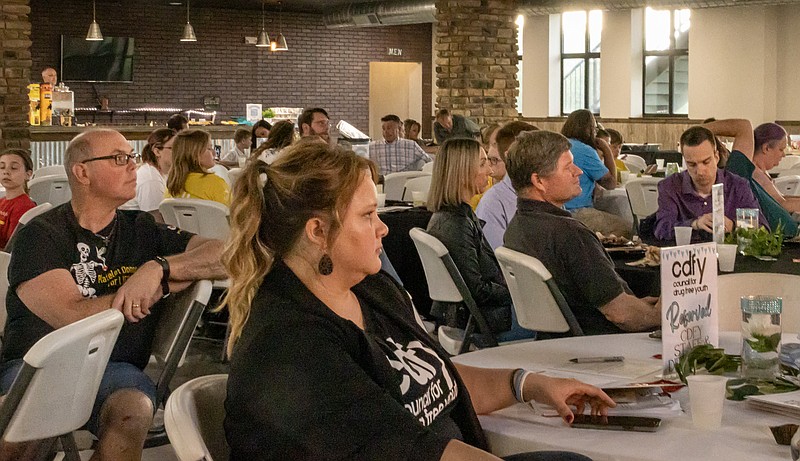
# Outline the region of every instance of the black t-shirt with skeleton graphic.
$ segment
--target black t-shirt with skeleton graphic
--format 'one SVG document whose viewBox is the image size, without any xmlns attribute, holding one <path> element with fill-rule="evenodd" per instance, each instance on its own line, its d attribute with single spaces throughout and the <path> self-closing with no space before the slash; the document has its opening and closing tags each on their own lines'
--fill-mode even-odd
<svg viewBox="0 0 800 461">
<path fill-rule="evenodd" d="M 157 256 L 166 256 L 183 252 L 193 234 L 181 231 L 176 228 L 156 223 L 150 213 L 135 211 L 118 211 L 111 224 L 97 233 L 81 228 L 69 202 L 35 218 L 20 230 L 16 238 L 9 268 L 9 288 L 6 300 L 8 318 L 5 327 L 1 362 L 20 358 L 42 337 L 53 331 L 52 327 L 30 311 L 17 295 L 16 289 L 20 284 L 52 270 L 61 269 L 68 271 L 75 282 L 77 290 L 86 298 L 97 297 L 114 293 L 141 265 Z M 114 348 L 110 360 L 130 363 L 142 369 L 147 364 L 160 311 L 157 304 L 148 316 L 136 323 L 125 322 Z"/>
</svg>

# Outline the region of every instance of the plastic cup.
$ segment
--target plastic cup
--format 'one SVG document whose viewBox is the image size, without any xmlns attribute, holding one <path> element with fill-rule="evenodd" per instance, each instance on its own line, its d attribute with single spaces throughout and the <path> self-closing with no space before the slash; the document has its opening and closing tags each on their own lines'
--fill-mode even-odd
<svg viewBox="0 0 800 461">
<path fill-rule="evenodd" d="M 690 401 L 690 409 L 694 426 L 700 429 L 707 429 L 711 430 L 719 428 L 721 424 L 725 394 L 725 390 L 727 378 L 723 376 L 711 375 L 691 375 L 686 377 L 689 389 Z"/>
<path fill-rule="evenodd" d="M 420 191 L 412 191 L 412 195 L 413 205 L 415 207 L 420 207 L 425 205 L 426 195 L 424 192 Z"/>
<path fill-rule="evenodd" d="M 719 269 L 723 272 L 734 272 L 736 256 L 738 245 L 736 244 L 717 244 L 717 249 Z"/>
<path fill-rule="evenodd" d="M 386 195 L 387 194 L 382 193 L 378 193 L 377 196 L 377 208 L 381 208 L 385 207 Z"/>
<path fill-rule="evenodd" d="M 676 241 L 676 245 L 679 246 L 689 245 L 691 241 L 692 232 L 692 228 L 688 226 L 675 226 L 674 229 Z"/>
<path fill-rule="evenodd" d="M 238 164 L 240 168 L 244 168 L 246 165 L 247 157 L 243 156 L 239 156 L 241 157 L 238 157 Z"/>
<path fill-rule="evenodd" d="M 659 170 L 663 168 L 664 168 L 665 163 L 665 159 L 661 158 L 663 159 L 657 159 L 655 160 L 658 168 Z"/>
<path fill-rule="evenodd" d="M 624 184 L 629 181 L 629 180 L 631 176 L 631 172 L 629 171 L 619 171 L 621 182 L 623 184 Z"/>
</svg>

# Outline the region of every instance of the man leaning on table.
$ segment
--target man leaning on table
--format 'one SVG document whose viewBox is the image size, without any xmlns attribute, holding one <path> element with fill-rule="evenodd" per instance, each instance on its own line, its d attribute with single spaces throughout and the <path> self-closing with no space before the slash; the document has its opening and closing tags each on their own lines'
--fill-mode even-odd
<svg viewBox="0 0 800 461">
<path fill-rule="evenodd" d="M 680 147 L 687 170 L 671 175 L 658 184 L 658 207 L 654 232 L 656 238 L 663 240 L 675 239 L 674 226 L 690 226 L 694 231 L 694 240 L 711 240 L 713 222 L 711 193 L 713 184 L 722 184 L 724 193 L 725 232 L 730 232 L 735 225 L 737 208 L 760 208 L 746 179 L 716 166 L 719 160 L 714 133 L 705 126 L 693 126 L 686 130 L 680 137 Z M 741 145 L 747 141 L 736 137 L 733 148 L 734 152 L 745 147 Z M 709 124 L 709 126 L 724 127 L 733 121 L 721 120 Z M 761 225 L 769 225 L 761 212 L 759 218 Z M 752 133 L 750 139 L 750 150 L 752 151 Z"/>
<path fill-rule="evenodd" d="M 632 294 L 626 282 L 614 272 L 614 264 L 593 231 L 574 218 L 564 208 L 564 204 L 581 193 L 579 178 L 582 172 L 573 162 L 569 140 L 560 134 L 546 131 L 521 133 L 506 155 L 506 169 L 518 196 L 517 213 L 511 221 L 504 237 L 504 246 L 532 256 L 540 260 L 549 271 L 579 323 L 585 334 L 604 334 L 628 331 L 643 331 L 660 326 L 660 304 L 656 298 L 638 298 Z"/>
<path fill-rule="evenodd" d="M 21 359 L 35 342 L 54 330 L 109 308 L 122 311 L 126 318 L 103 377 L 87 428 L 100 438 L 92 460 L 139 460 L 154 412 L 155 386 L 142 371 L 148 361 L 161 307 L 159 301 L 173 290 L 184 289 L 192 280 L 224 278 L 224 270 L 220 262 L 222 242 L 203 238 L 155 222 L 149 213 L 136 211 L 122 211 L 116 209 L 135 195 L 136 178 L 135 155 L 126 139 L 115 130 L 103 129 L 81 133 L 70 142 L 65 153 L 65 165 L 73 199 L 36 218 L 19 231 L 9 269 L 8 313 L 0 369 L 0 388 L 7 393 L 22 364 Z M 5 443 L 0 448 L 0 459 L 30 459 L 37 447 L 37 442 L 17 444 Z"/>
</svg>

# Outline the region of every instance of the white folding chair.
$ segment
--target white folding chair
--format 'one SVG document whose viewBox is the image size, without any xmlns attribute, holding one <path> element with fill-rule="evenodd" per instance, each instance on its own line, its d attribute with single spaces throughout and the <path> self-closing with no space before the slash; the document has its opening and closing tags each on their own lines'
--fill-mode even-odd
<svg viewBox="0 0 800 461">
<path fill-rule="evenodd" d="M 54 206 L 47 202 L 38 205 L 24 213 L 20 218 L 17 225 L 13 231 L 6 246 L 5 252 L 12 253 L 14 237 L 18 234 L 19 230 L 29 223 L 33 218 L 48 211 Z"/>
<path fill-rule="evenodd" d="M 777 189 L 784 195 L 791 196 L 796 196 L 800 195 L 800 175 L 782 175 L 774 180 L 774 184 Z"/>
<path fill-rule="evenodd" d="M 244 170 L 243 168 L 231 168 L 227 173 L 230 180 L 230 183 L 231 187 L 233 186 L 242 174 Z"/>
<path fill-rule="evenodd" d="M 6 298 L 9 285 L 8 272 L 9 263 L 10 263 L 11 254 L 6 252 L 0 252 L 0 337 L 2 337 L 4 328 L 7 319 Z"/>
<path fill-rule="evenodd" d="M 223 425 L 225 414 L 224 402 L 226 394 L 228 374 L 216 374 L 195 378 L 178 387 L 170 396 L 165 407 L 165 426 L 171 445 L 180 461 L 223 461 L 229 459 L 229 451 Z"/>
<path fill-rule="evenodd" d="M 384 176 L 384 192 L 386 195 L 386 200 L 390 200 L 399 201 L 403 200 L 403 194 L 405 185 L 408 180 L 418 177 L 427 175 L 430 173 L 425 173 L 421 171 L 411 171 L 407 172 L 403 172 L 391 173 Z"/>
<path fill-rule="evenodd" d="M 231 177 L 230 179 L 228 169 L 224 166 L 220 164 L 216 164 L 208 170 L 210 173 L 214 173 L 221 178 L 230 186 L 232 185 Z"/>
<path fill-rule="evenodd" d="M 647 168 L 647 164 L 645 160 L 641 157 L 636 155 L 628 154 L 623 154 L 619 159 L 627 166 L 628 170 L 635 174 L 643 171 Z"/>
<path fill-rule="evenodd" d="M 518 323 L 525 328 L 542 332 L 564 333 L 568 332 L 573 336 L 584 335 L 582 330 L 551 274 L 543 264 L 536 258 L 502 246 L 496 249 L 495 254 L 510 292 L 517 317 Z"/>
<path fill-rule="evenodd" d="M 439 328 L 439 334 L 440 344 L 450 353 L 454 355 L 468 351 L 470 343 L 475 341 L 473 334 L 476 324 L 487 346 L 496 346 L 497 342 L 486 321 L 476 304 L 458 269 L 455 265 L 445 246 L 436 238 L 419 228 L 412 228 L 409 233 L 419 254 L 428 284 L 429 293 L 432 300 L 441 302 L 462 303 L 466 306 L 470 314 L 465 331 L 460 331 L 454 328 L 443 326 Z"/>
<path fill-rule="evenodd" d="M 780 273 L 731 273 L 718 276 L 718 291 L 719 331 L 740 331 L 741 327 L 740 297 L 751 295 L 763 295 L 778 296 L 782 298 L 783 308 L 781 321 L 784 332 L 800 332 L 800 309 L 796 309 L 800 302 L 800 276 Z"/>
<path fill-rule="evenodd" d="M 800 156 L 796 155 L 787 155 L 781 159 L 778 165 L 769 170 L 769 173 L 777 173 L 781 174 L 787 170 L 791 169 L 795 169 L 800 166 Z"/>
<path fill-rule="evenodd" d="M 654 213 L 658 210 L 658 183 L 664 178 L 636 178 L 625 183 L 625 187 L 628 197 L 634 219 L 634 230 L 638 230 L 638 225 L 641 220 Z"/>
<path fill-rule="evenodd" d="M 413 192 L 421 192 L 425 196 L 427 202 L 427 196 L 430 188 L 432 176 L 430 175 L 424 175 L 426 176 L 421 176 L 407 180 L 404 187 L 403 196 L 402 201 L 409 201 L 413 200 Z"/>
<path fill-rule="evenodd" d="M 64 165 L 50 165 L 41 167 L 33 171 L 32 178 L 41 177 L 51 175 L 66 175 L 66 171 Z"/>
<path fill-rule="evenodd" d="M 230 232 L 229 217 L 229 208 L 217 202 L 209 200 L 181 198 L 166 198 L 160 203 L 159 210 L 166 224 L 175 226 L 181 229 L 204 237 L 225 240 Z"/>
<path fill-rule="evenodd" d="M 434 165 L 434 162 L 432 161 L 430 162 L 429 162 L 424 165 L 423 166 L 421 170 L 424 173 L 432 173 Z"/>
<path fill-rule="evenodd" d="M 0 406 L 0 433 L 6 442 L 20 442 L 60 437 L 68 460 L 80 460 L 71 432 L 83 426 L 89 419 L 102 376 L 124 320 L 120 311 L 109 309 L 53 331 L 38 341 L 23 357 L 24 363 L 11 388 Z"/>
<path fill-rule="evenodd" d="M 30 198 L 37 204 L 48 202 L 54 207 L 67 202 L 71 199 L 71 191 L 66 174 L 58 174 L 54 175 L 40 176 L 29 181 L 28 185 Z"/>
</svg>

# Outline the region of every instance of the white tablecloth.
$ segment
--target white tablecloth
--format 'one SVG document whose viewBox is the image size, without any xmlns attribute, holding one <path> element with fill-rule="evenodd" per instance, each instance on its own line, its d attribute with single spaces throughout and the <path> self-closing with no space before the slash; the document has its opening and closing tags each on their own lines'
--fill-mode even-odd
<svg viewBox="0 0 800 461">
<path fill-rule="evenodd" d="M 750 409 L 746 402 L 725 401 L 722 427 L 714 431 L 694 429 L 689 413 L 688 390 L 684 389 L 672 395 L 679 400 L 686 413 L 680 416 L 664 419 L 661 428 L 655 433 L 623 432 L 569 428 L 558 418 L 547 418 L 537 415 L 526 405 L 519 404 L 479 418 L 494 453 L 501 456 L 520 452 L 542 450 L 567 450 L 584 454 L 597 461 L 610 460 L 628 461 L 751 460 L 790 460 L 789 447 L 776 445 L 768 426 L 799 422 L 789 417 Z M 561 376 L 571 376 L 597 385 L 650 377 L 660 372 L 660 361 L 651 357 L 661 353 L 661 341 L 648 338 L 646 334 L 601 335 L 522 343 L 481 350 L 455 357 L 454 362 L 483 367 L 524 368 Z M 567 360 L 576 357 L 624 355 L 625 363 L 612 363 L 573 365 Z M 742 346 L 739 333 L 722 332 L 720 341 L 729 353 L 739 353 Z M 797 336 L 785 334 L 784 341 L 797 342 Z"/>
</svg>

